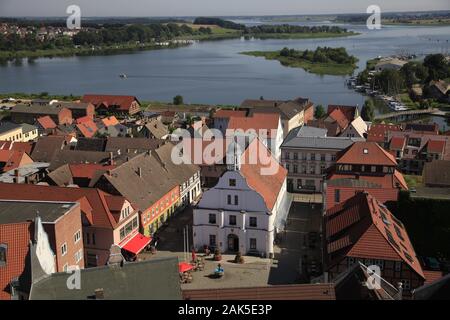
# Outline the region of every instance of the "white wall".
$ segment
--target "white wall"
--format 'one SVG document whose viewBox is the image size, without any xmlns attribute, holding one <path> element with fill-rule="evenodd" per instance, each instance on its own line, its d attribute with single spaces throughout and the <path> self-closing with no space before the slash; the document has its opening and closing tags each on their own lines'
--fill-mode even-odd
<svg viewBox="0 0 450 320">
<path fill-rule="evenodd" d="M 239 237 L 239 250 L 244 254 L 250 250 L 250 238 L 256 239 L 256 250 L 264 253 L 268 255 L 273 252 L 274 228 L 275 215 L 267 207 L 261 195 L 251 188 L 239 171 L 227 171 L 220 179 L 217 185 L 204 193 L 202 198 L 194 212 L 193 225 L 193 233 L 194 245 L 197 249 L 201 249 L 205 245 L 209 245 L 210 235 L 216 235 L 216 244 L 224 252 L 228 251 L 228 236 L 233 233 Z M 257 227 L 251 227 L 250 225 L 250 217 L 257 217 Z M 229 219 L 230 215 L 236 215 L 236 225 L 229 225 Z M 209 223 L 209 214 L 214 214 L 216 217 L 216 224 Z M 229 179 L 236 179 L 236 186 L 229 186 Z M 278 198 L 282 199 L 286 188 L 282 188 Z M 238 205 L 234 205 L 234 196 L 238 195 Z M 228 195 L 231 195 L 232 204 L 227 203 Z M 275 212 L 279 207 L 281 200 L 277 200 Z"/>
</svg>

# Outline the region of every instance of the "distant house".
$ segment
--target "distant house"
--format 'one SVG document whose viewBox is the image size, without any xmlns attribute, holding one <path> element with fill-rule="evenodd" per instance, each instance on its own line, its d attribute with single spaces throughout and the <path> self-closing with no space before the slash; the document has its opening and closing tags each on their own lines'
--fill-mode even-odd
<svg viewBox="0 0 450 320">
<path fill-rule="evenodd" d="M 337 105 L 328 105 L 327 111 L 327 115 L 331 115 L 335 110 L 337 110 L 341 111 L 347 121 L 350 123 L 357 118 L 360 114 L 359 110 L 357 106 Z"/>
<path fill-rule="evenodd" d="M 440 81 L 431 81 L 428 88 L 429 96 L 430 96 L 435 99 L 442 102 L 450 102 L 450 84 L 442 80 L 438 80 Z"/>
<path fill-rule="evenodd" d="M 13 122 L 18 123 L 25 123 L 32 124 L 36 123 L 37 119 L 46 116 L 50 116 L 54 122 L 58 125 L 71 124 L 73 120 L 72 116 L 72 112 L 67 108 L 59 106 L 45 105 L 23 105 L 18 104 L 12 108 L 11 113 L 11 118 Z"/>
<path fill-rule="evenodd" d="M 86 116 L 87 117 L 80 118 L 76 120 L 76 125 L 77 131 L 79 136 L 87 138 L 91 138 L 95 136 L 97 132 L 97 126 L 94 121 L 90 118 Z"/>
<path fill-rule="evenodd" d="M 140 132 L 139 133 L 140 136 L 143 136 L 147 138 L 160 139 L 166 139 L 169 133 L 168 128 L 160 121 L 156 119 L 150 119 L 149 121 L 144 124 Z"/>
<path fill-rule="evenodd" d="M 402 129 L 401 125 L 387 124 L 372 124 L 369 129 L 367 135 L 367 141 L 370 142 L 375 142 L 379 144 L 379 145 L 386 148 L 389 142 L 389 133 L 392 131 L 402 131 Z"/>
<path fill-rule="evenodd" d="M 248 137 L 253 136 L 258 136 L 260 140 L 274 155 L 275 159 L 279 160 L 281 156 L 280 148 L 283 141 L 283 132 L 280 115 L 277 113 L 262 113 L 258 112 L 249 117 L 231 117 L 229 121 L 226 133 L 227 137 L 229 134 L 237 136 L 243 134 Z"/>
<path fill-rule="evenodd" d="M 6 172 L 19 168 L 19 167 L 33 163 L 33 161 L 31 157 L 26 153 L 22 151 L 8 150 L 0 150 L 0 173 Z"/>
<path fill-rule="evenodd" d="M 92 119 L 94 118 L 95 114 L 95 107 L 92 103 L 74 102 L 56 102 L 51 104 L 54 106 L 59 106 L 64 107 L 70 110 L 71 110 L 73 118 L 76 119 L 83 117 L 88 117 Z"/>
<path fill-rule="evenodd" d="M 299 97 L 295 99 L 286 101 L 276 100 L 266 100 L 262 99 L 258 100 L 246 100 L 241 103 L 241 108 L 248 108 L 250 116 L 256 113 L 262 112 L 263 113 L 276 113 L 280 114 L 283 133 L 283 137 L 286 137 L 291 130 L 306 123 L 314 118 L 314 104 L 308 99 Z"/>
<path fill-rule="evenodd" d="M 359 116 L 356 118 L 351 122 L 349 124 L 339 136 L 352 137 L 366 138 L 368 129 L 368 126 L 366 122 Z"/>
<path fill-rule="evenodd" d="M 14 123 L 2 121 L 0 121 L 0 140 L 3 141 L 23 141 L 22 133 L 22 129 L 21 125 Z"/>
<path fill-rule="evenodd" d="M 119 122 L 115 116 L 111 116 L 103 118 L 101 120 L 102 123 L 105 127 L 114 126 L 118 124 L 119 124 Z"/>
<path fill-rule="evenodd" d="M 23 123 L 22 125 L 21 123 L 22 131 L 22 141 L 25 142 L 32 141 L 38 138 L 39 134 L 38 133 L 38 129 L 36 126 L 25 123 Z"/>
<path fill-rule="evenodd" d="M 88 94 L 84 95 L 81 101 L 84 103 L 90 103 L 94 105 L 95 109 L 98 114 L 115 114 L 124 116 L 125 115 L 133 115 L 141 111 L 140 103 L 136 97 L 132 96 L 108 95 L 102 95 Z"/>
<path fill-rule="evenodd" d="M 413 290 L 423 285 L 425 281 L 425 275 L 403 223 L 396 218 L 387 208 L 371 195 L 365 192 L 360 192 L 347 200 L 327 210 L 323 221 L 324 253 L 324 269 L 330 280 L 335 279 L 338 275 L 359 262 L 363 262 L 367 266 L 375 265 L 379 267 L 381 272 L 381 277 L 396 287 L 401 282 L 404 296 L 410 297 Z"/>
<path fill-rule="evenodd" d="M 407 61 L 401 60 L 397 58 L 387 58 L 382 60 L 375 65 L 375 70 L 380 72 L 386 70 L 400 70 L 404 65 L 408 63 Z"/>
<path fill-rule="evenodd" d="M 434 134 L 439 135 L 439 125 L 436 123 L 425 124 L 419 123 L 409 123 L 405 125 L 404 131 L 409 131 L 420 132 L 428 134 Z"/>
<path fill-rule="evenodd" d="M 399 132 L 389 132 L 389 143 L 387 148 L 396 158 L 399 164 L 399 169 L 406 174 L 414 174 L 421 175 L 425 163 L 440 160 L 450 160 L 450 137 L 446 136 L 436 135 L 434 132 L 428 133 L 413 131 L 403 131 Z"/>
<path fill-rule="evenodd" d="M 35 125 L 37 126 L 38 130 L 39 136 L 46 134 L 50 134 L 57 126 L 57 125 L 52 119 L 50 116 L 42 116 L 44 117 L 37 118 Z"/>
<path fill-rule="evenodd" d="M 222 109 L 217 111 L 216 111 L 213 116 L 213 128 L 221 131 L 223 136 L 225 136 L 229 121 L 231 117 L 246 117 L 247 111 L 241 110 L 232 110 Z"/>
<path fill-rule="evenodd" d="M 5 172 L 0 175 L 0 182 L 11 183 L 30 183 L 34 184 L 42 181 L 46 177 L 47 173 L 47 169 L 49 165 L 48 163 L 38 162 L 31 162 L 33 163 L 26 164 L 14 169 Z"/>
<path fill-rule="evenodd" d="M 108 137 L 128 137 L 132 135 L 132 128 L 128 126 L 118 123 L 118 124 L 106 126 L 101 125 L 100 127 L 96 126 L 99 127 L 97 132 L 99 136 Z"/>
<path fill-rule="evenodd" d="M 435 187 L 450 188 L 450 160 L 434 160 L 436 161 L 426 163 L 423 170 L 423 183 L 428 187 Z"/>
<path fill-rule="evenodd" d="M 97 182 L 101 175 L 105 173 L 109 170 L 114 169 L 117 165 L 105 164 L 77 163 L 79 164 L 66 164 L 61 166 L 48 174 L 47 179 L 51 185 L 64 186 L 76 185 L 80 187 L 92 187 Z"/>
</svg>

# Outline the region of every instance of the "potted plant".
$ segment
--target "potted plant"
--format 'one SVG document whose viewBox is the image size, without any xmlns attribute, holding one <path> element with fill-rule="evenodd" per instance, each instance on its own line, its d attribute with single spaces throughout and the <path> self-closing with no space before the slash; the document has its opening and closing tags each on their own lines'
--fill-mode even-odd
<svg viewBox="0 0 450 320">
<path fill-rule="evenodd" d="M 235 257 L 234 262 L 234 263 L 243 264 L 244 262 L 244 258 L 241 253 L 240 250 Z"/>
<path fill-rule="evenodd" d="M 214 254 L 214 260 L 217 261 L 221 261 L 222 259 L 222 257 L 220 249 L 216 248 L 218 249 L 215 249 Z"/>
</svg>

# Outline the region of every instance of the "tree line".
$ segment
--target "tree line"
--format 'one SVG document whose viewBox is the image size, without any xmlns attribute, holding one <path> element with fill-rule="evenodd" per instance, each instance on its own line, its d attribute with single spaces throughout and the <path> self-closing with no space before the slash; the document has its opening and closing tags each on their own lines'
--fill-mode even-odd
<svg viewBox="0 0 450 320">
<path fill-rule="evenodd" d="M 196 30 L 185 24 L 181 25 L 174 23 L 160 24 L 156 24 L 142 25 L 138 25 L 114 26 L 82 30 L 71 38 L 67 36 L 59 35 L 53 38 L 46 38 L 42 40 L 38 37 L 37 32 L 31 32 L 22 37 L 20 35 L 12 33 L 7 35 L 0 34 L 0 51 L 15 51 L 26 50 L 33 51 L 72 47 L 76 45 L 107 45 L 134 42 L 148 43 L 154 41 L 161 41 L 170 40 L 180 36 L 206 34 L 212 34 L 212 29 L 203 27 Z"/>
<path fill-rule="evenodd" d="M 239 30 L 243 32 L 243 34 L 280 34 L 307 33 L 343 33 L 347 32 L 347 29 L 334 26 L 301 26 L 285 24 L 277 25 L 267 25 L 251 26 L 247 26 L 230 21 L 218 18 L 208 17 L 201 17 L 194 20 L 194 24 L 199 25 L 216 25 L 228 29 Z"/>
<path fill-rule="evenodd" d="M 349 64 L 353 65 L 357 62 L 357 58 L 348 54 L 345 48 L 318 47 L 315 51 L 307 50 L 301 51 L 284 47 L 280 52 L 280 56 L 284 57 L 288 57 L 296 59 L 301 59 L 316 63 L 326 63 Z"/>
<path fill-rule="evenodd" d="M 433 80 L 444 80 L 450 78 L 450 63 L 443 54 L 430 54 L 425 57 L 423 61 L 412 61 L 405 64 L 400 70 L 388 69 L 376 73 L 374 77 L 370 78 L 369 72 L 368 68 L 358 75 L 358 83 L 362 84 L 367 83 L 388 95 L 397 94 L 407 89 L 411 89 L 413 85 L 417 84 L 424 87 L 424 95 L 427 96 L 428 88 L 429 83 Z"/>
</svg>

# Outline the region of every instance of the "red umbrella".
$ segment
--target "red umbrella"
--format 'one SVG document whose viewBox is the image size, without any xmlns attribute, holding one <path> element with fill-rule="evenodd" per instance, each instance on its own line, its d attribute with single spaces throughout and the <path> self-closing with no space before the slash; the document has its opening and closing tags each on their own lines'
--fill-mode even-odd
<svg viewBox="0 0 450 320">
<path fill-rule="evenodd" d="M 195 250 L 192 250 L 192 260 L 194 263 L 197 259 L 196 260 L 196 255 Z"/>
<path fill-rule="evenodd" d="M 185 262 L 181 262 L 180 264 L 179 262 L 179 272 L 182 273 L 189 271 L 193 269 L 193 266 L 190 264 Z"/>
</svg>

